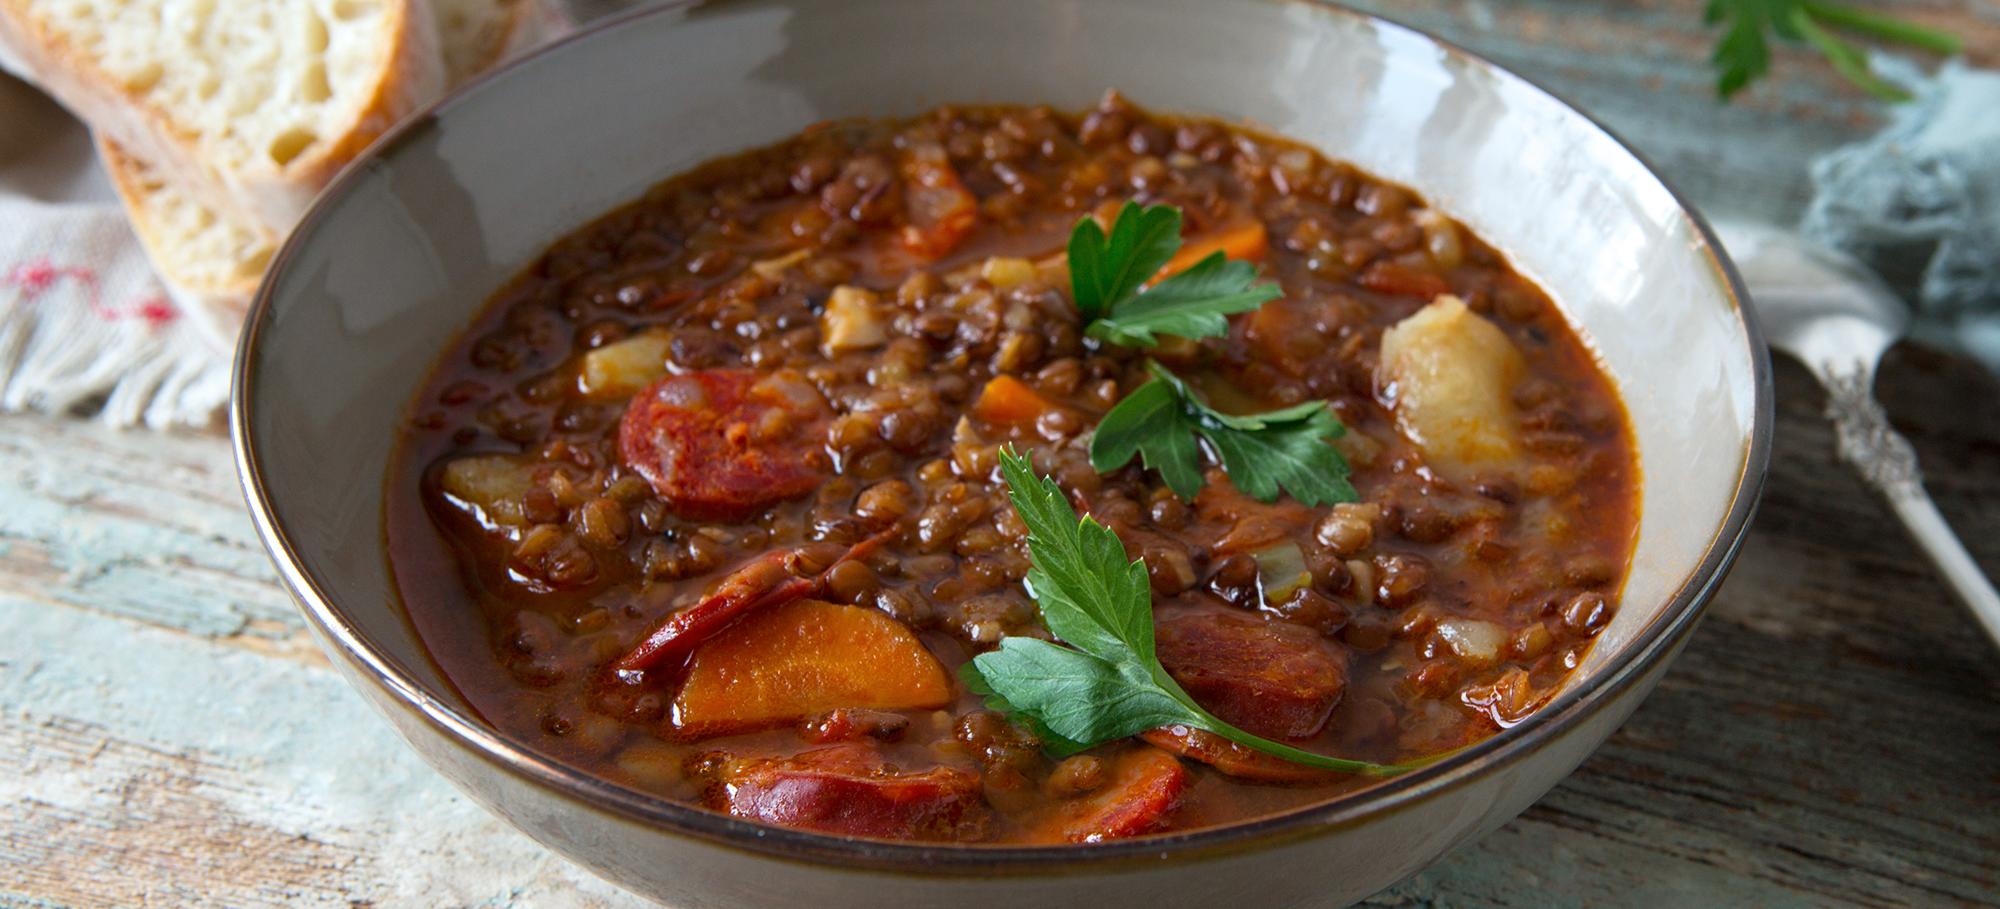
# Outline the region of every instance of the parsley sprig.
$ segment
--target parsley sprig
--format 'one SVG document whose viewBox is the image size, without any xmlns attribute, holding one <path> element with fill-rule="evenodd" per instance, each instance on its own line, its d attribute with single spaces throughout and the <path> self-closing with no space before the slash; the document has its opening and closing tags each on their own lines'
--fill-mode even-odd
<svg viewBox="0 0 2000 909">
<path fill-rule="evenodd" d="M 1086 323 L 1086 335 L 1124 346 L 1154 347 L 1159 333 L 1194 339 L 1219 336 L 1227 332 L 1226 315 L 1250 311 L 1282 294 L 1274 283 L 1258 283 L 1251 263 L 1231 260 L 1218 250 L 1188 269 L 1145 286 L 1175 255 L 1181 244 L 1182 215 L 1177 207 L 1162 205 L 1142 207 L 1128 200 L 1117 214 L 1108 235 L 1094 218 L 1084 217 L 1072 232 L 1067 251 L 1074 302 Z"/>
<path fill-rule="evenodd" d="M 1875 96 L 1892 101 L 1907 100 L 1908 94 L 1871 71 L 1864 51 L 1835 34 L 1833 28 L 1885 41 L 1899 43 L 1946 55 L 1958 53 L 1962 44 L 1955 36 L 1849 6 L 1815 0 L 1710 0 L 1705 13 L 1708 24 L 1727 24 L 1711 58 L 1718 69 L 1717 92 L 1726 100 L 1768 71 L 1771 58 L 1767 33 L 1791 42 L 1803 42 L 1817 49 L 1842 76 Z"/>
<path fill-rule="evenodd" d="M 1308 506 L 1358 500 L 1358 494 L 1349 480 L 1350 468 L 1341 453 L 1323 440 L 1343 436 L 1345 428 L 1321 400 L 1249 416 L 1225 414 L 1205 404 L 1185 382 L 1155 362 L 1147 362 L 1154 378 L 1119 401 L 1100 421 L 1089 448 L 1092 466 L 1101 473 L 1120 468 L 1138 454 L 1147 468 L 1158 470 L 1170 489 L 1184 499 L 1192 498 L 1203 485 L 1197 437 L 1210 443 L 1236 488 L 1264 502 L 1274 501 L 1282 490 Z"/>
<path fill-rule="evenodd" d="M 1345 429 L 1321 401 L 1256 415 L 1230 415 L 1207 407 L 1180 378 L 1149 360 L 1154 379 L 1121 400 L 1101 421 L 1092 440 L 1091 462 L 1100 473 L 1118 469 L 1137 454 L 1183 499 L 1192 498 L 1202 486 L 1200 439 L 1208 442 L 1237 487 L 1267 503 L 1285 491 L 1309 506 L 1357 499 L 1344 458 L 1322 440 L 1340 436 Z M 1251 311 L 1282 294 L 1275 284 L 1257 283 L 1254 266 L 1216 251 L 1186 270 L 1148 285 L 1181 247 L 1182 215 L 1173 205 L 1140 206 L 1130 200 L 1121 207 L 1108 235 L 1093 217 L 1079 220 L 1067 247 L 1073 298 L 1089 335 L 1112 344 L 1153 348 L 1160 333 L 1195 339 L 1227 334 L 1227 315 Z"/>
<path fill-rule="evenodd" d="M 1001 452 L 1002 469 L 1015 508 L 1028 530 L 1032 566 L 1027 579 L 1048 630 L 1069 646 L 1022 636 L 1004 637 L 998 649 L 976 656 L 963 670 L 962 679 L 992 707 L 1025 721 L 1042 735 L 1046 749 L 1061 756 L 1163 726 L 1178 725 L 1204 730 L 1246 747 L 1309 766 L 1350 773 L 1389 777 L 1428 762 L 1388 765 L 1325 756 L 1254 735 L 1220 720 L 1198 705 L 1167 672 L 1156 656 L 1150 586 L 1144 561 L 1127 559 L 1117 534 L 1089 517 L 1079 518 L 1059 488 L 1010 447 Z"/>
</svg>

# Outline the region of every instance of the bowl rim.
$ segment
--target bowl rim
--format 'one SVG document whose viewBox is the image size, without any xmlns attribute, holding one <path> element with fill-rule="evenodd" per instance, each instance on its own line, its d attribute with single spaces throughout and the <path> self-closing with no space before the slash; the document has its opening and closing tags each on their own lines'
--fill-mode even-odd
<svg viewBox="0 0 2000 909">
<path fill-rule="evenodd" d="M 1625 694 L 1667 658 L 1691 632 L 1740 551 L 1768 472 L 1775 419 L 1770 355 L 1745 286 L 1707 221 L 1646 158 L 1609 127 L 1543 85 L 1430 32 L 1325 0 L 1241 0 L 1306 9 L 1309 15 L 1347 17 L 1426 42 L 1444 53 L 1547 98 L 1613 143 L 1666 192 L 1696 235 L 1742 328 L 1752 366 L 1752 428 L 1729 508 L 1697 563 L 1655 618 L 1636 635 L 1623 657 L 1576 684 L 1516 725 L 1437 762 L 1344 796 L 1239 823 L 1090 845 L 923 844 L 832 835 L 753 822 L 651 795 L 595 776 L 541 754 L 427 690 L 361 631 L 306 569 L 272 503 L 249 421 L 256 409 L 255 366 L 280 277 L 320 222 L 380 156 L 438 124 L 438 116 L 485 87 L 497 75 L 570 45 L 651 17 L 679 15 L 709 0 L 668 0 L 604 17 L 518 58 L 437 99 L 389 129 L 336 175 L 281 244 L 257 289 L 236 346 L 228 424 L 236 471 L 258 537 L 307 621 L 355 672 L 391 695 L 455 746 L 547 792 L 667 831 L 762 856 L 857 870 L 942 875 L 999 875 L 1096 872 L 1166 860 L 1220 856 L 1318 836 L 1424 802 L 1525 755 Z"/>
</svg>

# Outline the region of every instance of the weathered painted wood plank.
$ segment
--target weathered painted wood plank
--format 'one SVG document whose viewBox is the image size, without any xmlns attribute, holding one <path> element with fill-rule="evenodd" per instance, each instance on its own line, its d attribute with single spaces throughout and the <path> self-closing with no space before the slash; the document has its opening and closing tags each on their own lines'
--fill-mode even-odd
<svg viewBox="0 0 2000 909">
<path fill-rule="evenodd" d="M 637 901 L 557 858 L 458 795 L 426 768 L 329 668 L 281 659 L 118 617 L 0 593 L 0 742 L 0 906 L 417 906 L 584 907 L 640 905 Z"/>
<path fill-rule="evenodd" d="M 223 438 L 205 435 L 116 434 L 70 424 L 50 424 L 63 432 L 53 445 L 46 431 L 16 431 L 0 435 L 0 462 L 6 465 L 8 484 L 5 512 L 0 514 L 0 594 L 12 593 L 120 615 L 209 637 L 256 639 L 279 645 L 298 629 L 291 603 L 274 584 L 275 574 L 246 521 Z"/>
</svg>

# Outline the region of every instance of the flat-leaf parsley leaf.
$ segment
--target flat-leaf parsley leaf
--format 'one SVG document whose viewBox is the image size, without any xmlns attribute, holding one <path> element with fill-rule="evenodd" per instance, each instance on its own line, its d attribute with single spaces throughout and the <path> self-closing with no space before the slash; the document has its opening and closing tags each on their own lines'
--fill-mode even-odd
<svg viewBox="0 0 2000 909">
<path fill-rule="evenodd" d="M 1942 54 L 1957 54 L 1962 44 L 1952 35 L 1845 5 L 1807 0 L 1710 0 L 1704 13 L 1707 23 L 1727 26 L 1711 57 L 1718 71 L 1717 92 L 1725 100 L 1768 71 L 1770 55 L 1767 32 L 1783 40 L 1806 43 L 1818 50 L 1843 77 L 1879 98 L 1895 101 L 1907 100 L 1907 93 L 1876 75 L 1870 68 L 1864 51 L 1833 33 L 1836 28 L 1884 41 L 1896 42 Z"/>
<path fill-rule="evenodd" d="M 1186 270 L 1158 280 L 1153 280 L 1181 246 L 1182 216 L 1178 208 L 1164 205 L 1142 207 L 1128 200 L 1117 214 L 1108 235 L 1093 217 L 1082 218 L 1072 232 L 1067 255 L 1074 304 L 1086 322 L 1085 333 L 1108 343 L 1149 348 L 1158 344 L 1158 333 L 1193 339 L 1221 336 L 1227 332 L 1226 315 L 1251 311 L 1282 294 L 1276 284 L 1256 282 L 1256 270 L 1250 263 L 1228 259 L 1224 252 L 1213 253 Z"/>
<path fill-rule="evenodd" d="M 1326 756 L 1259 737 L 1222 721 L 1198 705 L 1167 672 L 1156 656 L 1150 589 L 1143 560 L 1126 560 L 1117 534 L 1088 516 L 1079 519 L 1060 488 L 1009 446 L 1001 452 L 1002 470 L 1015 508 L 1027 528 L 1032 565 L 1027 581 L 1048 628 L 1064 645 L 1019 635 L 1003 638 L 998 649 L 978 655 L 963 668 L 962 679 L 993 708 L 1010 714 L 1042 732 L 1045 748 L 1064 755 L 1163 726 L 1180 725 L 1213 733 L 1237 744 L 1308 766 L 1349 773 L 1389 777 L 1433 760 L 1387 765 Z"/>
<path fill-rule="evenodd" d="M 1208 406 L 1181 379 L 1156 363 L 1147 363 L 1155 378 L 1122 399 L 1099 421 L 1090 446 L 1090 462 L 1099 473 L 1118 469 L 1138 454 L 1147 468 L 1157 470 L 1168 487 L 1184 499 L 1192 498 L 1203 486 L 1197 438 L 1208 441 L 1236 488 L 1261 501 L 1275 501 L 1282 490 L 1307 506 L 1356 501 L 1359 496 L 1349 480 L 1350 467 L 1340 453 L 1324 440 L 1343 436 L 1345 428 L 1323 402 L 1315 401 L 1254 415 L 1227 415 Z"/>
</svg>

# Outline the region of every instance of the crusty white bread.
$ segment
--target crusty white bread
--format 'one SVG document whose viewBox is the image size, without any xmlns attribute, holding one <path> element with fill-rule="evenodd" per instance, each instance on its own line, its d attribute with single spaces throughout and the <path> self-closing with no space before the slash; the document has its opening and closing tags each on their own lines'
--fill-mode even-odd
<svg viewBox="0 0 2000 909">
<path fill-rule="evenodd" d="M 202 309 L 225 323 L 245 311 L 282 234 L 226 209 L 205 205 L 177 186 L 164 172 L 123 149 L 117 141 L 100 132 L 97 137 L 101 159 L 156 270 L 183 308 Z M 492 67 L 509 55 L 551 37 L 565 27 L 561 17 L 546 0 L 428 0 L 452 87 Z"/>
<path fill-rule="evenodd" d="M 183 309 L 203 311 L 223 324 L 244 314 L 278 243 L 280 235 L 244 217 L 221 214 L 222 210 L 199 203 L 156 168 L 128 154 L 112 140 L 100 133 L 96 137 L 100 159 L 154 268 Z"/>
<path fill-rule="evenodd" d="M 435 23 L 417 0 L 0 0 L 0 43 L 41 85 L 99 133 L 115 139 L 130 157 L 145 161 L 207 208 L 240 212 L 271 232 L 284 232 L 334 173 L 387 128 L 442 90 L 444 76 Z"/>
<path fill-rule="evenodd" d="M 556 36 L 568 27 L 566 19 L 552 0 L 429 0 L 440 35 L 447 85 L 456 88 L 515 54 Z"/>
</svg>

